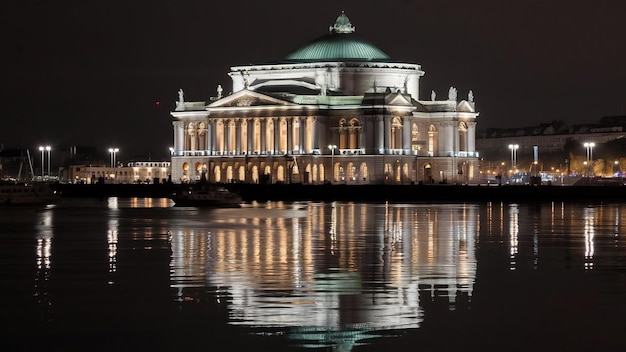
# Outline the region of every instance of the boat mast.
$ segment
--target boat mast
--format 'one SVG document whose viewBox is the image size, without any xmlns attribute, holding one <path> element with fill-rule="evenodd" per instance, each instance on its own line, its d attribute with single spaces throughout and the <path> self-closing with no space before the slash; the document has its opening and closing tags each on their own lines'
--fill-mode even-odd
<svg viewBox="0 0 626 352">
<path fill-rule="evenodd" d="M 30 155 L 29 149 L 26 149 L 28 161 L 29 161 L 30 170 L 31 172 L 32 178 L 34 181 L 34 174 L 32 162 Z M 20 166 L 20 174 L 21 172 L 21 164 Z"/>
</svg>

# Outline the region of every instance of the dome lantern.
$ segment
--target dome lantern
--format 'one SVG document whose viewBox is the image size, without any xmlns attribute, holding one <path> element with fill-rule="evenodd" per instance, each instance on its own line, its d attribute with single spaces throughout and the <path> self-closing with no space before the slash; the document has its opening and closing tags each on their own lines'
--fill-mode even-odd
<svg viewBox="0 0 626 352">
<path fill-rule="evenodd" d="M 335 24 L 329 27 L 329 32 L 332 33 L 351 33 L 355 32 L 355 28 L 350 22 L 349 18 L 345 15 L 344 11 L 342 11 L 341 15 L 337 17 Z"/>
</svg>

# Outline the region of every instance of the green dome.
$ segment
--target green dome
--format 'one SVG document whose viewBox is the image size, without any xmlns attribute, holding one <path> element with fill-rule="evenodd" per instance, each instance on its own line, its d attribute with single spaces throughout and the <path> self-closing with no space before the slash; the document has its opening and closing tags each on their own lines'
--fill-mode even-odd
<svg viewBox="0 0 626 352">
<path fill-rule="evenodd" d="M 316 39 L 306 44 L 286 57 L 287 60 L 299 60 L 310 61 L 314 60 L 318 61 L 322 60 L 362 60 L 367 61 L 385 59 L 389 59 L 389 56 L 369 42 L 359 39 L 352 34 L 336 33 L 331 33 Z"/>
<path fill-rule="evenodd" d="M 334 25 L 330 26 L 328 34 L 318 38 L 306 44 L 286 57 L 287 60 L 308 61 L 343 60 L 365 61 L 390 59 L 390 57 L 372 44 L 353 35 L 355 28 L 350 22 L 343 12 L 337 19 Z"/>
</svg>

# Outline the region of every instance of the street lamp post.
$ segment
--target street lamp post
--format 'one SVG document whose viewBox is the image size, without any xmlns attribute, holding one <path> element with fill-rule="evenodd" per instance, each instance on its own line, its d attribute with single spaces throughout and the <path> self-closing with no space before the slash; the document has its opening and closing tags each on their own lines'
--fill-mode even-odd
<svg viewBox="0 0 626 352">
<path fill-rule="evenodd" d="M 41 153 L 41 175 L 43 181 L 44 175 L 45 166 L 44 153 L 45 149 L 43 146 L 39 146 L 39 150 Z"/>
<path fill-rule="evenodd" d="M 109 152 L 111 153 L 111 167 L 114 167 L 115 165 L 115 154 L 120 150 L 117 148 L 109 148 Z"/>
<path fill-rule="evenodd" d="M 50 168 L 51 170 L 51 162 L 50 164 L 51 156 L 51 148 L 50 146 L 46 146 L 45 148 L 47 152 L 48 156 L 48 177 L 52 176 L 51 175 Z"/>
<path fill-rule="evenodd" d="M 517 150 L 519 147 L 519 145 L 517 144 L 511 144 L 508 146 L 511 151 L 511 161 L 512 169 L 515 170 L 516 166 L 517 154 Z"/>
<path fill-rule="evenodd" d="M 331 151 L 331 172 L 333 181 L 337 181 L 335 180 L 334 165 L 334 150 L 338 147 L 335 145 L 328 145 L 328 147 Z"/>
<path fill-rule="evenodd" d="M 589 165 L 592 169 L 593 171 L 593 157 L 592 152 L 593 148 L 595 145 L 595 143 L 591 142 L 586 142 L 583 144 L 586 149 L 587 161 L 588 167 Z"/>
</svg>

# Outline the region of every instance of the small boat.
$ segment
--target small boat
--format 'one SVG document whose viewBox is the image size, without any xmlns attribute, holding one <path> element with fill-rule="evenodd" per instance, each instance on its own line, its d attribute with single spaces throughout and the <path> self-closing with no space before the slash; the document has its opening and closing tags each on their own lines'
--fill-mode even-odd
<svg viewBox="0 0 626 352">
<path fill-rule="evenodd" d="M 52 204 L 57 201 L 59 197 L 57 193 L 46 183 L 37 182 L 33 183 L 23 182 L 5 182 L 0 184 L 0 204 L 7 206 L 30 205 L 43 205 Z"/>
<path fill-rule="evenodd" d="M 224 187 L 215 185 L 203 184 L 183 188 L 174 194 L 171 198 L 174 202 L 176 206 L 210 207 L 240 207 L 243 199 L 236 193 L 230 191 Z"/>
</svg>

